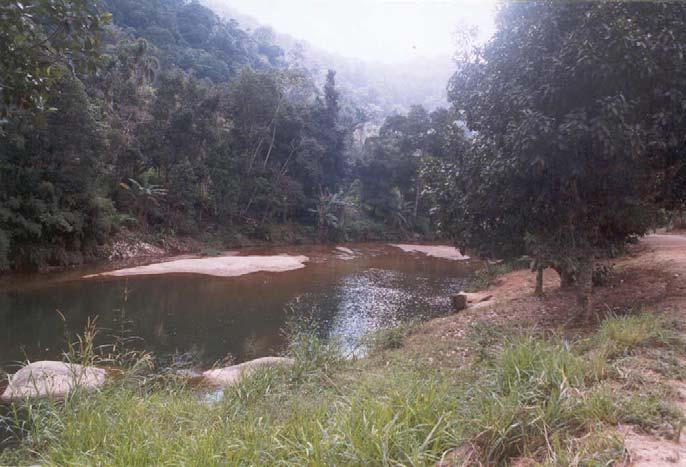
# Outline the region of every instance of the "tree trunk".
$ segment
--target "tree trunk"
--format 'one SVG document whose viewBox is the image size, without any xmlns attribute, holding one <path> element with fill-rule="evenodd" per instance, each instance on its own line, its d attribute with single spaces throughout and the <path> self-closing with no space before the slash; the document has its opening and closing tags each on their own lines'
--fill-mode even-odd
<svg viewBox="0 0 686 467">
<path fill-rule="evenodd" d="M 536 280 L 536 286 L 535 290 L 534 295 L 539 297 L 543 296 L 543 272 L 544 270 L 542 262 L 539 262 L 537 266 L 536 273 L 537 273 Z"/>
<path fill-rule="evenodd" d="M 558 264 L 553 264 L 552 266 L 555 271 L 560 275 L 562 289 L 568 290 L 574 287 L 576 283 L 576 276 L 575 271 L 567 267 L 564 267 Z"/>
<path fill-rule="evenodd" d="M 580 313 L 584 316 L 587 321 L 591 321 L 593 316 L 592 295 L 592 291 L 593 285 L 592 281 L 593 265 L 593 260 L 589 257 L 581 260 L 579 265 L 577 277 L 577 301 Z"/>
<path fill-rule="evenodd" d="M 418 173 L 417 177 L 415 189 L 415 198 L 413 212 L 413 218 L 415 222 L 415 224 L 418 216 L 418 209 L 420 201 L 421 196 L 422 184 L 422 180 Z"/>
</svg>

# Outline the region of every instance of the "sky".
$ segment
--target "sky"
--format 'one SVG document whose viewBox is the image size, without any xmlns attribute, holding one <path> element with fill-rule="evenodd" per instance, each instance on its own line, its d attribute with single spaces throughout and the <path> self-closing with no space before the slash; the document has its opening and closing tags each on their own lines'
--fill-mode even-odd
<svg viewBox="0 0 686 467">
<path fill-rule="evenodd" d="M 214 0 L 215 4 L 221 2 L 242 13 L 253 17 L 263 24 L 271 26 L 277 31 L 306 41 L 318 48 L 351 58 L 384 63 L 403 62 L 420 57 L 453 56 L 456 46 L 455 32 L 460 24 L 478 25 L 482 38 L 488 37 L 493 31 L 493 14 L 496 0 Z"/>
</svg>

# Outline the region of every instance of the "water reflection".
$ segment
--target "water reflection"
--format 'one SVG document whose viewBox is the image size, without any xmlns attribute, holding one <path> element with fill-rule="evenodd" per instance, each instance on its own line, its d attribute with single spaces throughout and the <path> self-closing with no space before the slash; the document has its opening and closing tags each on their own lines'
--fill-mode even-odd
<svg viewBox="0 0 686 467">
<path fill-rule="evenodd" d="M 194 361 L 206 365 L 228 357 L 237 361 L 278 353 L 286 344 L 281 331 L 288 319 L 313 318 L 322 336 L 339 338 L 348 350 L 354 349 L 360 336 L 372 330 L 393 326 L 402 320 L 418 316 L 434 316 L 449 311 L 448 295 L 462 289 L 463 280 L 473 268 L 469 264 L 404 253 L 396 249 L 377 245 L 352 245 L 356 256 L 350 260 L 341 260 L 333 248 L 322 247 L 291 249 L 292 253 L 309 255 L 313 260 L 304 269 L 280 274 L 260 273 L 234 278 L 179 275 L 93 280 L 76 280 L 84 271 L 57 276 L 33 278 L 30 283 L 0 288 L 0 367 L 6 368 L 14 362 L 28 358 L 32 360 L 58 358 L 65 347 L 65 333 L 73 335 L 81 331 L 89 318 L 97 315 L 99 326 L 106 329 L 100 336 L 100 343 L 106 343 L 123 334 L 139 336 L 141 340 L 134 345 L 164 357 L 193 355 Z M 67 319 L 64 323 L 56 309 Z"/>
</svg>

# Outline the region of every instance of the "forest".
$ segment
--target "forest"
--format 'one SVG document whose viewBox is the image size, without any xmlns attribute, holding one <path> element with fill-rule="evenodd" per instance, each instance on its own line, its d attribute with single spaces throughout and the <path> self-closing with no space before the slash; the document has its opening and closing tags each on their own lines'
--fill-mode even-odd
<svg viewBox="0 0 686 467">
<path fill-rule="evenodd" d="M 360 108 L 339 94 L 334 69 L 319 86 L 312 73 L 271 42 L 263 31 L 245 32 L 236 21 L 224 20 L 199 3 L 176 0 L 108 0 L 102 3 L 66 1 L 36 4 L 35 11 L 22 10 L 16 1 L 3 7 L 3 43 L 17 48 L 2 50 L 2 143 L 0 147 L 0 269 L 32 270 L 48 266 L 76 264 L 98 257 L 99 247 L 121 232 L 138 232 L 149 238 L 188 236 L 235 246 L 249 238 L 273 242 L 396 239 L 414 232 L 431 235 L 428 202 L 422 197 L 423 183 L 419 170 L 428 158 L 451 160 L 464 144 L 464 133 L 446 108 L 430 112 L 420 107 L 381 123 L 379 134 L 370 138 L 354 136 L 369 119 Z"/>
</svg>

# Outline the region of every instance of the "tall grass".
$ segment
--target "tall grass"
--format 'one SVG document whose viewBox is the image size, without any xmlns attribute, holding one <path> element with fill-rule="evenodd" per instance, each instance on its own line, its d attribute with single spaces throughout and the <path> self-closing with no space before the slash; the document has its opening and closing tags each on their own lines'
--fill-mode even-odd
<svg viewBox="0 0 686 467">
<path fill-rule="evenodd" d="M 61 403 L 28 403 L 15 416 L 26 421 L 18 447 L 0 453 L 0 463 L 40 463 L 46 465 L 407 465 L 432 465 L 441 460 L 501 465 L 525 456 L 549 465 L 605 465 L 622 456 L 621 441 L 610 428 L 617 423 L 636 423 L 649 430 L 678 432 L 680 418 L 656 394 L 648 398 L 622 398 L 604 379 L 608 372 L 588 356 L 609 340 L 624 342 L 625 331 L 615 332 L 625 322 L 617 318 L 601 327 L 590 350 L 556 339 L 524 335 L 485 340 L 487 358 L 478 361 L 478 367 L 458 371 L 432 367 L 417 361 L 409 361 L 400 349 L 384 348 L 384 358 L 361 361 L 343 361 L 334 344 L 324 342 L 305 332 L 293 339 L 289 352 L 297 361 L 293 367 L 260 370 L 223 393 L 222 397 L 210 399 L 178 378 L 163 376 L 152 378 L 120 378 L 99 392 L 78 394 Z"/>
<path fill-rule="evenodd" d="M 683 336 L 679 334 L 674 323 L 668 323 L 663 318 L 650 313 L 635 314 L 620 316 L 613 316 L 602 322 L 595 337 L 596 341 L 595 345 L 607 358 L 611 359 L 626 355 L 639 348 L 652 347 L 663 347 L 684 346 Z"/>
</svg>

